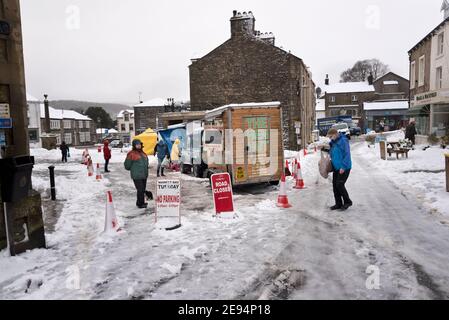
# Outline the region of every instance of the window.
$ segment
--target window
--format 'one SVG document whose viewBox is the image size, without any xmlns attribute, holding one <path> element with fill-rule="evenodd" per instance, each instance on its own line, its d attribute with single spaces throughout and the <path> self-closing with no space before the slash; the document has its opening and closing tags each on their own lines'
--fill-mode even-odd
<svg viewBox="0 0 449 320">
<path fill-rule="evenodd" d="M 4 5 L 3 0 L 0 0 L 0 18 L 4 18 Z"/>
<path fill-rule="evenodd" d="M 38 131 L 35 129 L 30 129 L 29 132 L 29 140 L 32 142 L 37 142 L 39 140 L 38 137 Z"/>
<path fill-rule="evenodd" d="M 70 120 L 65 120 L 63 121 L 64 127 L 64 128 L 69 129 L 71 128 L 71 125 L 72 121 Z"/>
<path fill-rule="evenodd" d="M 412 63 L 411 61 L 410 72 L 410 87 L 411 89 L 415 88 L 416 76 L 416 64 L 414 60 Z"/>
<path fill-rule="evenodd" d="M 357 95 L 352 95 L 352 100 L 353 102 L 357 102 L 358 100 L 358 99 Z"/>
<path fill-rule="evenodd" d="M 123 132 L 126 132 L 126 128 L 125 124 L 121 124 L 121 130 L 119 131 Z"/>
<path fill-rule="evenodd" d="M 335 102 L 336 100 L 335 96 L 331 96 L 330 98 L 331 102 Z"/>
<path fill-rule="evenodd" d="M 133 124 L 129 124 L 129 129 L 130 131 L 134 131 L 134 128 Z"/>
<path fill-rule="evenodd" d="M 419 58 L 419 64 L 418 85 L 419 87 L 424 86 L 425 82 L 425 56 L 423 56 Z"/>
<path fill-rule="evenodd" d="M 85 141 L 85 136 L 84 132 L 80 132 L 79 135 L 79 139 L 80 143 L 84 143 Z"/>
<path fill-rule="evenodd" d="M 438 45 L 437 52 L 438 56 L 443 55 L 444 51 L 444 32 L 438 35 L 438 42 L 437 40 Z"/>
<path fill-rule="evenodd" d="M 56 137 L 58 146 L 59 145 L 60 145 L 62 141 L 61 140 L 61 134 L 57 134 Z"/>
<path fill-rule="evenodd" d="M 78 121 L 78 128 L 82 129 L 83 127 L 83 121 Z"/>
<path fill-rule="evenodd" d="M 129 121 L 129 115 L 130 114 L 126 113 L 124 115 L 124 121 L 127 122 Z"/>
<path fill-rule="evenodd" d="M 72 134 L 70 133 L 65 133 L 64 136 L 64 140 L 66 143 L 67 144 L 71 144 L 72 142 Z"/>
<path fill-rule="evenodd" d="M 442 88 L 442 81 L 443 71 L 442 67 L 438 67 L 436 70 L 436 88 L 437 90 Z"/>
<path fill-rule="evenodd" d="M 90 136 L 90 132 L 84 132 L 85 138 L 85 142 L 90 142 L 91 140 Z"/>
<path fill-rule="evenodd" d="M 51 120 L 50 123 L 50 129 L 60 129 L 60 121 L 58 120 Z"/>
<path fill-rule="evenodd" d="M 88 129 L 90 128 L 90 121 L 85 121 L 85 128 Z"/>
</svg>

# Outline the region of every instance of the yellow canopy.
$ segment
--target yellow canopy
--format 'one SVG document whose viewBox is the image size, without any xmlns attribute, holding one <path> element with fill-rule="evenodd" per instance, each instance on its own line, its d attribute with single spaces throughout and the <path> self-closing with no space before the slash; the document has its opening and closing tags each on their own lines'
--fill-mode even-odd
<svg viewBox="0 0 449 320">
<path fill-rule="evenodd" d="M 153 155 L 154 153 L 154 149 L 157 143 L 157 133 L 155 132 L 151 129 L 147 129 L 146 131 L 139 135 L 134 137 L 133 140 L 137 139 L 141 141 L 143 144 L 143 151 L 148 155 Z"/>
</svg>

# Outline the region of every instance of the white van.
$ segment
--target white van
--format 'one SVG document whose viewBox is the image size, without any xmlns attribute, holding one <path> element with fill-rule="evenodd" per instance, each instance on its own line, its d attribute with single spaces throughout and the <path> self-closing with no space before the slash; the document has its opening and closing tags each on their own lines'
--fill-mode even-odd
<svg viewBox="0 0 449 320">
<path fill-rule="evenodd" d="M 338 132 L 346 135 L 348 139 L 351 139 L 351 136 L 349 127 L 347 123 L 339 123 L 334 125 L 333 124 L 332 128 L 337 129 Z"/>
</svg>

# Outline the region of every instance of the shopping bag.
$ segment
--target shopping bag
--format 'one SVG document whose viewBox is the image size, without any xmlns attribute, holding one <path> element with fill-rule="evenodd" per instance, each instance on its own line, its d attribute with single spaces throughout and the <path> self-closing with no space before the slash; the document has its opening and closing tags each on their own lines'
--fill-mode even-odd
<svg viewBox="0 0 449 320">
<path fill-rule="evenodd" d="M 163 168 L 167 168 L 168 169 L 170 165 L 170 162 L 168 158 L 167 157 L 162 161 L 161 165 Z"/>
<path fill-rule="evenodd" d="M 321 158 L 318 165 L 319 165 L 319 170 L 320 174 L 323 178 L 327 179 L 329 175 L 329 173 L 333 171 L 331 160 L 329 154 L 324 154 L 322 151 L 321 156 Z"/>
</svg>

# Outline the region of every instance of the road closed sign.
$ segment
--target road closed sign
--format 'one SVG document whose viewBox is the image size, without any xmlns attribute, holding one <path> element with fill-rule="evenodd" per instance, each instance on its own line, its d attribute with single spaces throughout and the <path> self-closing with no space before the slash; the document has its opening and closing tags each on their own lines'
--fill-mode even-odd
<svg viewBox="0 0 449 320">
<path fill-rule="evenodd" d="M 211 175 L 211 180 L 212 188 L 215 210 L 217 215 L 224 213 L 230 213 L 234 212 L 233 198 L 233 194 L 231 181 L 229 173 L 220 173 Z"/>
<path fill-rule="evenodd" d="M 169 228 L 177 226 L 181 224 L 180 207 L 181 200 L 180 187 L 180 180 L 158 180 L 156 188 L 156 209 L 155 220 L 157 224 L 164 228 Z"/>
</svg>

